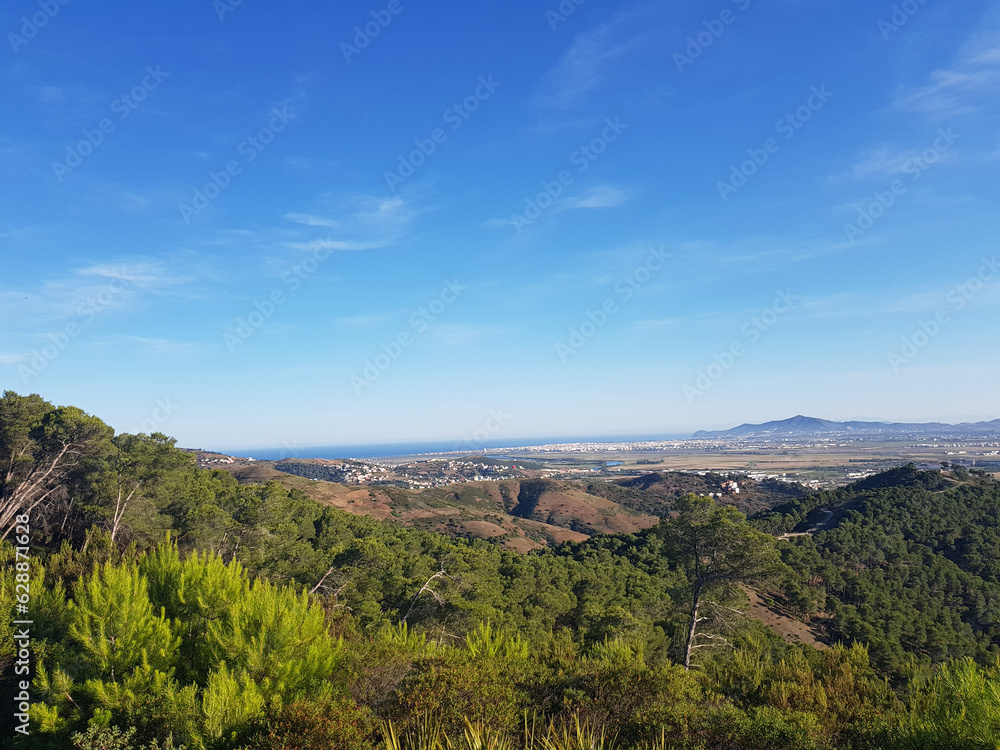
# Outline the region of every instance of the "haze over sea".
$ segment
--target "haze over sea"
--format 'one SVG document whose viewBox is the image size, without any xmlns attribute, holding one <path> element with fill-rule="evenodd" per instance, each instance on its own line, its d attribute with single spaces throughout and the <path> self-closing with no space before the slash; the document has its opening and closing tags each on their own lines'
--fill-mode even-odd
<svg viewBox="0 0 1000 750">
<path fill-rule="evenodd" d="M 288 446 L 248 449 L 219 449 L 219 453 L 240 457 L 250 457 L 260 460 L 279 460 L 289 458 L 311 458 L 332 459 L 355 458 L 383 458 L 449 452 L 478 453 L 488 449 L 554 444 L 598 442 L 603 443 L 618 443 L 688 439 L 690 434 L 660 434 L 656 435 L 630 436 L 536 437 L 531 438 L 484 440 L 436 441 L 308 447 Z"/>
</svg>

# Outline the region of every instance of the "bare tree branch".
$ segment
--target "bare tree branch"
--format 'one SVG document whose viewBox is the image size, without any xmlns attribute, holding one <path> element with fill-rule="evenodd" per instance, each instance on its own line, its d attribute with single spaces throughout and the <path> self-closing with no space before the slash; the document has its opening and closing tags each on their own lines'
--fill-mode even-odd
<svg viewBox="0 0 1000 750">
<path fill-rule="evenodd" d="M 407 619 L 412 612 L 419 598 L 425 591 L 431 594 L 435 601 L 440 605 L 445 604 L 445 600 L 436 592 L 430 588 L 430 584 L 436 579 L 444 577 L 448 577 L 444 570 L 443 563 L 441 569 L 429 578 L 415 595 L 407 612 L 400 622 L 405 623 Z"/>
</svg>

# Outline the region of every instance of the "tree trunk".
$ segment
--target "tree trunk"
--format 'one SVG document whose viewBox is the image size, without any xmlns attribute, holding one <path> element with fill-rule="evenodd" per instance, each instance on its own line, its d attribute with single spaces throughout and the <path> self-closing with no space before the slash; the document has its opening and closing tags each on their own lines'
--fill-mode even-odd
<svg viewBox="0 0 1000 750">
<path fill-rule="evenodd" d="M 141 485 L 141 482 L 135 486 L 123 500 L 122 497 L 122 489 L 119 487 L 115 510 L 113 516 L 113 522 L 111 530 L 111 541 L 114 542 L 117 536 L 123 516 L 129 503 L 134 495 Z"/>
<path fill-rule="evenodd" d="M 0 539 L 5 539 L 15 526 L 10 523 L 18 514 L 28 513 L 51 495 L 58 488 L 59 482 L 52 484 L 53 476 L 65 456 L 73 453 L 73 445 L 64 443 L 60 451 L 51 460 L 47 466 L 35 466 L 21 482 L 11 490 L 5 489 L 5 495 L 0 497 L 0 525 L 4 530 Z M 4 485 L 6 489 L 9 485 L 13 473 L 8 470 L 8 477 Z"/>
<path fill-rule="evenodd" d="M 685 670 L 690 670 L 690 663 L 698 620 L 698 616 L 700 603 L 700 592 L 696 590 L 693 594 L 692 610 L 689 630 L 686 642 L 684 664 Z"/>
<path fill-rule="evenodd" d="M 695 647 L 695 642 L 697 635 L 697 629 L 698 623 L 704 618 L 699 618 L 701 594 L 706 582 L 699 574 L 696 578 L 692 588 L 692 609 L 690 623 L 685 648 L 684 666 L 686 670 L 690 670 L 691 655 Z"/>
</svg>

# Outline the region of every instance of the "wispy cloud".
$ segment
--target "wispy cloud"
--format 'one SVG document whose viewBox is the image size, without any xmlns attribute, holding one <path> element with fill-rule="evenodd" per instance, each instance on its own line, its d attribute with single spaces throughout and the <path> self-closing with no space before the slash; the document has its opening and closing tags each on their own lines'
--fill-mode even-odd
<svg viewBox="0 0 1000 750">
<path fill-rule="evenodd" d="M 675 327 L 685 319 L 681 317 L 675 317 L 664 319 L 645 319 L 632 321 L 631 325 L 633 328 L 643 332 L 651 332 L 667 330 Z"/>
<path fill-rule="evenodd" d="M 435 324 L 429 331 L 430 338 L 437 344 L 443 347 L 452 348 L 467 346 L 481 341 L 496 330 L 492 328 L 469 324 Z"/>
<path fill-rule="evenodd" d="M 314 226 L 332 228 L 338 228 L 342 225 L 340 221 L 328 218 L 302 213 L 287 213 L 284 218 L 290 221 L 308 226 Z"/>
<path fill-rule="evenodd" d="M 592 187 L 581 193 L 561 198 L 552 205 L 551 214 L 557 214 L 561 212 L 573 210 L 586 210 L 614 208 L 622 205 L 630 199 L 632 194 L 625 190 L 612 185 L 604 184 Z M 503 229 L 517 227 L 512 219 L 493 218 L 482 222 L 484 228 Z"/>
<path fill-rule="evenodd" d="M 599 185 L 591 188 L 582 194 L 568 197 L 559 202 L 557 208 L 562 210 L 583 209 L 600 209 L 617 207 L 625 203 L 630 197 L 630 193 L 624 190 L 611 185 Z"/>
<path fill-rule="evenodd" d="M 904 153 L 885 145 L 879 145 L 871 148 L 862 153 L 850 167 L 847 171 L 836 176 L 842 178 L 847 177 L 855 179 L 868 179 L 875 176 L 880 177 L 895 175 L 902 172 L 908 160 L 912 158 L 911 154 Z"/>
<path fill-rule="evenodd" d="M 924 113 L 944 117 L 952 117 L 979 111 L 990 103 L 996 103 L 995 95 L 1000 89 L 1000 33 L 991 31 L 973 36 L 964 46 L 956 61 L 949 67 L 932 71 L 925 82 L 920 85 L 899 89 L 893 103 L 895 108 L 905 111 Z"/>
<path fill-rule="evenodd" d="M 302 250 L 324 249 L 342 251 L 359 251 L 383 248 L 393 244 L 404 236 L 419 213 L 409 200 L 401 196 L 381 197 L 366 195 L 326 197 L 323 208 L 308 213 L 294 212 L 285 215 L 284 219 L 303 226 L 333 230 L 329 236 L 302 242 L 292 242 L 289 246 Z"/>
<path fill-rule="evenodd" d="M 887 179 L 905 174 L 912 174 L 925 171 L 927 164 L 920 161 L 922 149 L 901 150 L 889 145 L 881 144 L 867 149 L 857 156 L 854 162 L 844 170 L 830 176 L 832 181 L 853 180 Z M 955 153 L 951 151 L 939 151 L 933 164 L 941 164 L 953 161 Z"/>
<path fill-rule="evenodd" d="M 383 315 L 361 315 L 349 316 L 335 319 L 333 323 L 340 331 L 352 332 L 361 329 L 369 329 L 389 323 L 393 318 L 389 315 L 385 314 Z"/>
<path fill-rule="evenodd" d="M 206 349 L 205 345 L 199 343 L 178 341 L 170 339 L 145 337 L 136 335 L 119 335 L 99 341 L 95 341 L 92 345 L 96 347 L 105 347 L 109 346 L 124 347 L 131 351 L 160 356 L 177 356 L 197 354 L 203 353 Z"/>
<path fill-rule="evenodd" d="M 133 259 L 115 263 L 105 263 L 81 267 L 62 275 L 43 280 L 33 286 L 18 286 L 0 293 L 0 321 L 12 321 L 4 326 L 9 328 L 30 326 L 44 326 L 81 314 L 81 309 L 115 310 L 125 307 L 140 293 L 160 295 L 167 293 L 173 287 L 186 284 L 189 279 L 172 271 L 160 262 L 142 259 Z"/>
<path fill-rule="evenodd" d="M 544 107 L 556 109 L 567 109 L 579 103 L 590 94 L 606 85 L 619 74 L 619 62 L 649 45 L 654 41 L 660 30 L 645 14 L 620 14 L 614 21 L 577 35 L 571 45 L 544 77 L 539 103 Z"/>
<path fill-rule="evenodd" d="M 0 352 L 0 365 L 16 365 L 28 361 L 31 355 L 23 352 L 19 353 Z"/>
</svg>

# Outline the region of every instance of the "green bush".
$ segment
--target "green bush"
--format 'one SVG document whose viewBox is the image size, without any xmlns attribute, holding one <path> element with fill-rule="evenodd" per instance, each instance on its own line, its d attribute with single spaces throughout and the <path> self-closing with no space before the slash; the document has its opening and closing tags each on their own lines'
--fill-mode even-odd
<svg viewBox="0 0 1000 750">
<path fill-rule="evenodd" d="M 497 660 L 476 661 L 465 652 L 457 651 L 446 655 L 422 658 L 415 662 L 412 671 L 396 688 L 392 717 L 404 732 L 409 729 L 420 716 L 434 716 L 448 734 L 461 735 L 467 721 L 492 729 L 518 728 L 523 710 L 527 705 L 526 695 L 512 683 L 511 676 Z"/>
<path fill-rule="evenodd" d="M 185 745 L 175 746 L 171 735 L 161 742 L 155 739 L 146 744 L 140 745 L 135 744 L 135 736 L 137 729 L 133 727 L 123 730 L 118 727 L 94 727 L 89 728 L 86 732 L 74 734 L 71 739 L 76 750 L 186 750 Z"/>
<path fill-rule="evenodd" d="M 656 668 L 647 668 L 641 662 L 625 663 L 610 663 L 603 661 L 583 661 L 571 672 L 553 677 L 560 698 L 549 710 L 555 709 L 563 719 L 578 715 L 588 724 L 597 723 L 604 726 L 625 745 L 633 745 L 655 741 L 664 729 L 670 737 L 682 734 L 688 718 L 702 697 L 702 690 L 695 676 L 676 665 L 666 665 Z"/>
<path fill-rule="evenodd" d="M 352 699 L 342 698 L 326 702 L 298 701 L 270 712 L 266 724 L 247 746 L 247 750 L 328 750 L 333 747 L 339 750 L 370 750 L 377 731 L 377 721 L 369 709 L 358 706 Z"/>
<path fill-rule="evenodd" d="M 831 746 L 823 736 L 819 722 L 813 714 L 794 711 L 783 711 L 772 707 L 764 706 L 743 711 L 735 708 L 723 709 L 706 715 L 703 734 L 706 748 L 725 750 L 759 750 L 773 748 L 783 750 L 823 750 Z"/>
</svg>

